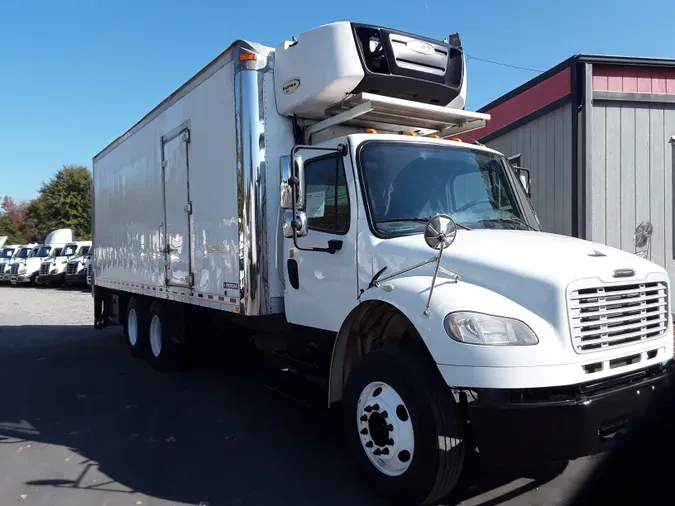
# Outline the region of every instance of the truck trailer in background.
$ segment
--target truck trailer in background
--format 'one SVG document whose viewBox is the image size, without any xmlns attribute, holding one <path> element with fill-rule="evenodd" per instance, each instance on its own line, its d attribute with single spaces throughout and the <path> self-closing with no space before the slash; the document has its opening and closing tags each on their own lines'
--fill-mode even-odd
<svg viewBox="0 0 675 506">
<path fill-rule="evenodd" d="M 272 48 L 239 40 L 93 159 L 93 242 L 92 271 L 96 327 L 121 323 L 131 352 L 163 371 L 185 367 L 188 351 L 210 336 L 277 365 L 279 377 L 300 379 L 316 389 L 325 406 L 342 408 L 345 444 L 370 487 L 390 501 L 411 505 L 435 503 L 454 489 L 471 451 L 501 463 L 569 460 L 602 450 L 667 380 L 673 349 L 669 277 L 663 268 L 643 258 L 604 245 L 542 232 L 523 186 L 503 153 L 453 138 L 486 125 L 489 115 L 464 110 L 467 80 L 463 50 L 457 34 L 441 41 L 375 26 L 341 22 L 321 26 Z"/>
</svg>

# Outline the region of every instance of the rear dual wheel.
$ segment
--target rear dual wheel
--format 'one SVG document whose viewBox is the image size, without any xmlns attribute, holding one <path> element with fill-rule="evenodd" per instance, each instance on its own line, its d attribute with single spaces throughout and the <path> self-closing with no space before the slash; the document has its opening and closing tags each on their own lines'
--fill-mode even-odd
<svg viewBox="0 0 675 506">
<path fill-rule="evenodd" d="M 410 505 L 435 504 L 450 493 L 457 483 L 464 467 L 465 453 L 464 428 L 460 413 L 450 390 L 437 373 L 435 365 L 423 355 L 410 350 L 384 348 L 368 354 L 349 377 L 345 392 L 344 426 L 350 451 L 359 465 L 369 487 L 391 503 Z"/>
<path fill-rule="evenodd" d="M 140 358 L 147 358 L 155 370 L 162 371 L 178 370 L 186 367 L 186 355 L 185 334 L 182 322 L 178 317 L 169 318 L 163 304 L 159 301 L 152 302 L 148 308 L 143 298 L 131 297 L 128 301 L 124 328 L 126 340 L 133 356 Z"/>
</svg>

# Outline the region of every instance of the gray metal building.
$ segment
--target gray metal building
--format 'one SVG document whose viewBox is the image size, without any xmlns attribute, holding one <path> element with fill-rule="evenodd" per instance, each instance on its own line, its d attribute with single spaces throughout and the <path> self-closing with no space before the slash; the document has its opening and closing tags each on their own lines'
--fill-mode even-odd
<svg viewBox="0 0 675 506">
<path fill-rule="evenodd" d="M 587 55 L 576 55 L 480 109 L 493 115 L 486 127 L 471 133 L 472 138 L 517 159 L 517 164 L 530 169 L 532 177 L 532 197 L 543 228 L 547 231 L 580 237 L 633 252 L 633 233 L 639 223 L 646 220 L 653 223 L 652 260 L 668 269 L 670 276 L 675 278 L 673 183 L 675 138 L 675 60 Z"/>
</svg>

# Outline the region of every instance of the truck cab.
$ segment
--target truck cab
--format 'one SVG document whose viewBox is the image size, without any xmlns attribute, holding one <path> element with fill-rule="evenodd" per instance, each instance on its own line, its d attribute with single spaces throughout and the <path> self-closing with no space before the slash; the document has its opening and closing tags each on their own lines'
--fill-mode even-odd
<svg viewBox="0 0 675 506">
<path fill-rule="evenodd" d="M 10 275 L 10 264 L 12 260 L 17 253 L 20 245 L 16 244 L 9 245 L 5 244 L 0 250 L 0 282 L 8 282 Z"/>
<path fill-rule="evenodd" d="M 54 256 L 48 259 L 41 265 L 40 274 L 46 284 L 54 286 L 59 286 L 65 283 L 65 279 L 68 262 L 77 256 L 80 247 L 79 243 L 71 240 L 61 245 L 58 252 L 55 253 Z"/>
<path fill-rule="evenodd" d="M 68 286 L 82 286 L 86 285 L 87 279 L 87 273 L 86 262 L 91 246 L 91 241 L 80 241 L 75 244 L 76 248 L 74 255 L 69 259 L 66 268 L 64 284 Z"/>
<path fill-rule="evenodd" d="M 20 246 L 16 254 L 10 263 L 9 274 L 9 280 L 12 285 L 15 285 L 21 283 L 27 283 L 34 282 L 36 277 L 31 280 L 32 272 L 29 272 L 29 263 L 31 269 L 35 262 L 36 256 L 41 246 L 37 244 L 26 244 Z"/>
</svg>

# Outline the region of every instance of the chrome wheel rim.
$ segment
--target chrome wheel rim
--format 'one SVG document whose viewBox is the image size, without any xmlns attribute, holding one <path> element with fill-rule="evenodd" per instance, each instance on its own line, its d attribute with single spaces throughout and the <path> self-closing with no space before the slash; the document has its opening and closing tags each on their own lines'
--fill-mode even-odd
<svg viewBox="0 0 675 506">
<path fill-rule="evenodd" d="M 357 427 L 362 447 L 372 464 L 383 474 L 394 477 L 404 474 L 410 466 L 414 457 L 415 441 L 414 429 L 408 409 L 401 397 L 394 388 L 383 382 L 372 382 L 363 389 L 358 400 L 356 417 Z"/>
</svg>

